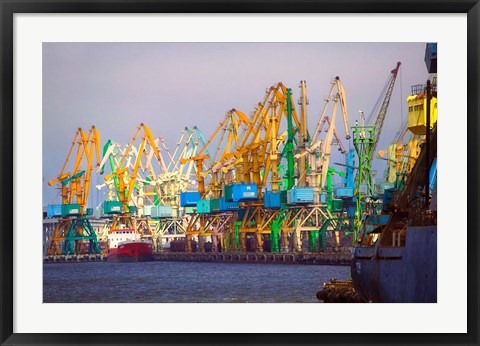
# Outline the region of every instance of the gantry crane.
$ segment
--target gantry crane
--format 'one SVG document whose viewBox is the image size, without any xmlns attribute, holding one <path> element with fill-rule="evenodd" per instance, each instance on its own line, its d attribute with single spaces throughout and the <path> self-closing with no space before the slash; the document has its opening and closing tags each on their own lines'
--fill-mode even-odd
<svg viewBox="0 0 480 346">
<path fill-rule="evenodd" d="M 318 243 L 319 231 L 336 230 L 338 217 L 333 215 L 333 208 L 328 208 L 333 204 L 337 205 L 338 200 L 333 200 L 333 193 L 329 195 L 320 192 L 324 191 L 328 179 L 331 150 L 333 145 L 338 145 L 342 154 L 347 153 L 335 125 L 337 112 L 340 107 L 342 113 L 346 140 L 350 138 L 348 123 L 348 115 L 345 89 L 338 76 L 331 81 L 331 87 L 321 112 L 314 132 L 311 138 L 306 131 L 305 126 L 301 127 L 299 143 L 295 156 L 298 160 L 299 179 L 287 196 L 287 202 L 290 206 L 282 228 L 282 243 L 286 244 L 287 234 L 292 232 L 296 251 L 301 251 L 302 233 L 308 235 L 309 251 L 315 251 Z M 301 123 L 306 123 L 306 84 L 303 80 L 300 85 L 302 94 L 300 101 L 302 116 Z M 327 126 L 325 139 L 320 137 L 326 124 Z M 283 246 L 282 251 L 288 251 L 287 246 Z M 324 200 L 326 195 L 330 197 L 328 201 Z M 331 108 L 331 116 L 326 114 Z M 337 246 L 339 237 L 336 232 Z"/>
<path fill-rule="evenodd" d="M 119 167 L 120 161 L 126 152 L 127 146 L 122 149 L 121 145 L 108 139 L 103 148 L 102 159 L 98 168 L 97 167 L 97 172 L 103 175 L 106 163 L 109 162 L 111 172 L 115 172 Z M 102 184 L 99 184 L 95 187 L 100 190 L 104 187 L 108 187 L 108 192 L 106 200 L 108 202 L 120 200 L 120 184 L 118 176 L 113 175 L 110 179 Z M 138 152 L 135 146 L 131 146 L 126 165 L 126 166 L 133 167 L 132 161 L 138 156 Z M 108 214 L 108 203 L 106 210 L 104 206 L 104 212 Z"/>
<path fill-rule="evenodd" d="M 203 245 L 206 236 L 212 235 L 214 244 L 213 249 L 217 248 L 216 243 L 225 229 L 229 229 L 234 221 L 232 216 L 236 215 L 235 211 L 220 210 L 220 205 L 223 193 L 224 178 L 230 175 L 229 169 L 223 170 L 225 162 L 232 159 L 231 153 L 238 145 L 241 129 L 247 125 L 249 121 L 245 114 L 236 109 L 231 109 L 227 113 L 214 132 L 207 141 L 203 141 L 204 145 L 202 149 L 190 157 L 182 158 L 180 161 L 181 165 L 193 160 L 196 164 L 196 171 L 198 184 L 197 191 L 201 199 L 196 202 L 196 212 L 190 219 L 187 226 L 186 239 L 186 252 L 192 251 L 191 242 L 194 236 L 198 236 L 200 251 L 203 251 Z M 209 146 L 215 141 L 217 141 L 217 147 L 213 156 L 209 152 Z"/>
<path fill-rule="evenodd" d="M 235 174 L 236 180 L 231 189 L 237 188 L 242 196 L 237 201 L 242 200 L 242 211 L 243 217 L 239 230 L 239 251 L 247 251 L 246 236 L 250 234 L 255 236 L 256 251 L 263 252 L 263 241 L 267 239 L 271 241 L 273 250 L 278 251 L 278 232 L 283 214 L 280 210 L 280 184 L 282 180 L 279 174 L 279 169 L 282 151 L 281 146 L 286 144 L 286 149 L 288 169 L 287 174 L 287 188 L 294 183 L 293 142 L 294 138 L 293 129 L 295 123 L 297 130 L 301 125 L 293 106 L 291 92 L 281 82 L 267 89 L 263 102 L 258 104 L 253 114 L 239 147 L 234 155 L 239 159 L 235 164 L 236 170 Z M 280 129 L 284 117 L 290 125 L 286 132 L 281 133 Z M 265 201 L 276 201 L 272 204 Z M 268 239 L 272 234 L 272 228 L 274 233 L 272 237 Z M 268 189 L 264 194 L 264 188 Z"/>
<path fill-rule="evenodd" d="M 224 118 L 219 124 L 214 132 L 206 142 L 201 150 L 194 156 L 187 158 L 181 158 L 180 163 L 184 164 L 191 160 L 196 162 L 198 186 L 198 191 L 203 199 L 211 192 L 216 198 L 220 194 L 221 189 L 218 177 L 219 169 L 215 170 L 216 174 L 211 174 L 211 180 L 207 190 L 205 181 L 206 175 L 204 168 L 204 160 L 208 160 L 208 167 L 212 169 L 217 162 L 223 162 L 228 157 L 232 150 L 232 145 L 237 145 L 241 126 L 246 126 L 249 121 L 244 113 L 236 109 L 232 109 L 226 113 Z M 219 134 L 218 144 L 213 158 L 208 151 L 209 147 Z"/>
<path fill-rule="evenodd" d="M 176 238 L 185 236 L 186 228 L 186 224 L 191 217 L 193 210 L 185 208 L 181 213 L 180 197 L 182 193 L 191 192 L 197 188 L 195 177 L 193 176 L 196 172 L 195 161 L 186 159 L 196 156 L 200 144 L 205 144 L 204 135 L 197 126 L 191 128 L 185 127 L 182 132 L 176 145 L 175 150 L 171 154 L 165 144 L 162 145 L 168 154 L 169 160 L 165 163 L 163 171 L 154 178 L 153 184 L 160 189 L 155 189 L 156 207 L 160 209 L 155 213 L 150 214 L 156 221 L 155 232 L 155 238 Z M 152 155 L 149 155 L 147 167 L 150 163 Z M 205 166 L 202 171 L 205 171 Z"/>
<path fill-rule="evenodd" d="M 139 153 L 135 145 L 131 146 L 127 145 L 122 149 L 120 144 L 108 140 L 104 146 L 103 157 L 97 172 L 103 174 L 106 162 L 110 161 L 110 169 L 112 173 L 119 169 L 121 159 L 124 155 L 128 156 L 124 164 L 125 166 L 133 170 L 135 161 L 137 160 Z M 151 185 L 156 185 L 148 173 L 155 176 L 153 168 L 147 164 L 139 166 L 137 174 L 136 182 L 134 186 L 135 194 L 131 193 L 131 199 L 129 202 L 132 208 L 135 208 L 135 213 L 141 216 L 144 215 L 144 209 L 145 199 L 149 199 L 149 194 L 145 192 L 145 187 Z M 121 212 L 120 191 L 120 182 L 118 176 L 113 175 L 105 182 L 96 186 L 99 190 L 106 186 L 108 187 L 108 194 L 106 199 L 103 204 L 103 213 L 107 215 L 113 214 Z M 129 180 L 129 176 L 124 176 L 124 183 L 128 184 Z M 158 138 L 155 143 L 158 144 Z M 162 161 L 159 165 L 162 166 Z M 149 204 L 153 203 L 152 200 Z"/>
<path fill-rule="evenodd" d="M 106 182 L 116 176 L 119 183 L 119 195 L 121 206 L 120 212 L 114 215 L 113 221 L 109 231 L 111 233 L 121 229 L 125 229 L 134 230 L 135 234 L 139 234 L 143 238 L 150 238 L 154 243 L 153 232 L 147 218 L 139 216 L 133 217 L 130 203 L 136 182 L 137 182 L 139 170 L 142 165 L 141 163 L 142 157 L 146 156 L 148 146 L 152 147 L 154 155 L 158 162 L 162 161 L 153 136 L 149 128 L 145 124 L 141 123 L 138 127 L 130 143 L 126 149 L 122 157 L 116 170 L 104 178 Z M 131 170 L 127 163 L 128 157 L 132 147 L 139 137 L 139 133 L 144 130 L 138 148 L 138 154 Z"/>
<path fill-rule="evenodd" d="M 315 129 L 311 138 L 309 146 L 300 150 L 296 157 L 301 158 L 308 155 L 315 160 L 311 160 L 311 173 L 312 176 L 309 182 L 309 186 L 318 186 L 322 189 L 325 188 L 331 154 L 332 145 L 338 145 L 340 153 L 345 154 L 346 150 L 338 133 L 335 122 L 337 114 L 338 104 L 340 105 L 345 132 L 345 139 L 349 141 L 350 137 L 348 122 L 348 115 L 346 93 L 343 84 L 338 76 L 331 82 L 330 92 L 326 98 Z M 323 131 L 326 123 L 328 126 L 325 138 L 320 138 L 320 135 Z M 326 115 L 332 102 L 331 112 L 331 116 Z M 318 183 L 314 175 L 319 175 Z M 315 201 L 318 202 L 318 196 L 315 196 Z"/>
<path fill-rule="evenodd" d="M 80 128 L 77 129 L 65 162 L 58 176 L 54 179 L 48 182 L 49 186 L 59 185 L 62 202 L 61 207 L 61 216 L 54 230 L 47 253 L 48 255 L 75 254 L 85 251 L 89 253 L 100 253 L 96 235 L 87 216 L 91 213 L 92 209 L 87 209 L 88 196 L 90 187 L 92 165 L 95 151 L 96 163 L 98 167 L 100 160 L 100 153 L 99 148 L 100 136 L 96 128 L 92 126 L 87 134 Z M 76 146 L 76 153 L 72 171 L 66 171 L 68 165 L 75 149 Z M 88 241 L 88 249 L 82 249 L 82 247 Z"/>
</svg>

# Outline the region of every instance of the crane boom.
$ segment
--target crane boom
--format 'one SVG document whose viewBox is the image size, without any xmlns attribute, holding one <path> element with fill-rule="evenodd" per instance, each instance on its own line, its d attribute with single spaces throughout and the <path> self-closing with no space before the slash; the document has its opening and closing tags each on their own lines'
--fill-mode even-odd
<svg viewBox="0 0 480 346">
<path fill-rule="evenodd" d="M 401 62 L 397 62 L 396 68 L 391 71 L 390 79 L 386 93 L 381 107 L 376 119 L 375 124 L 376 136 L 374 144 L 373 151 L 374 152 L 378 143 L 388 107 L 393 90 L 398 72 L 401 64 Z"/>
<path fill-rule="evenodd" d="M 93 159 L 93 153 L 95 150 L 96 158 L 96 166 L 99 167 L 100 157 L 99 148 L 100 136 L 94 125 L 92 126 L 87 135 L 81 128 L 78 128 L 75 135 L 60 174 L 54 179 L 47 182 L 51 187 L 57 183 L 60 184 L 62 199 L 62 204 L 71 204 L 75 202 L 80 205 L 80 215 L 84 214 L 87 202 L 90 185 L 91 172 Z M 76 151 L 74 166 L 72 171 L 64 172 L 72 155 L 75 146 L 77 146 L 77 153 Z M 85 170 L 80 170 L 80 166 L 85 160 L 86 166 Z"/>
<path fill-rule="evenodd" d="M 131 198 L 141 161 L 142 155 L 146 155 L 146 144 L 148 143 L 152 149 L 153 153 L 159 164 L 161 164 L 162 160 L 155 141 L 150 129 L 145 124 L 141 123 L 137 128 L 137 130 L 122 157 L 116 171 L 104 178 L 106 182 L 117 175 L 119 183 L 120 200 L 122 204 L 122 212 L 128 212 L 128 204 Z M 143 134 L 135 161 L 133 165 L 132 172 L 133 173 L 129 174 L 129 165 L 128 161 L 130 153 L 142 129 L 143 129 Z M 125 182 L 125 174 L 127 175 L 129 181 Z"/>
</svg>

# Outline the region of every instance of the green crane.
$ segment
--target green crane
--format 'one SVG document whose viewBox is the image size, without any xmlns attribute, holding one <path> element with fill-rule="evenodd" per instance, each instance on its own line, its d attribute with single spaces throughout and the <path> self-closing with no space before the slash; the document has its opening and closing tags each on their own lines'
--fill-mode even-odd
<svg viewBox="0 0 480 346">
<path fill-rule="evenodd" d="M 286 91 L 287 105 L 286 104 L 287 112 L 287 141 L 281 155 L 287 159 L 287 169 L 284 176 L 285 186 L 285 190 L 292 189 L 295 184 L 295 165 L 293 151 L 294 153 L 294 143 L 295 139 L 293 121 L 292 113 L 294 109 L 292 104 L 291 89 L 287 87 Z M 285 219 L 287 214 L 287 208 L 282 204 L 278 215 L 271 225 L 271 252 L 279 252 L 279 235 L 281 231 L 281 226 Z"/>
<path fill-rule="evenodd" d="M 367 202 L 374 196 L 374 191 L 373 180 L 371 170 L 373 154 L 377 145 L 381 132 L 396 79 L 401 63 L 398 62 L 396 68 L 392 70 L 387 83 L 387 87 L 385 95 L 374 125 L 365 126 L 364 124 L 353 126 L 353 142 L 359 161 L 359 166 L 356 181 L 354 194 L 356 198 L 356 216 L 354 238 L 354 242 L 356 241 L 362 225 L 362 211 L 363 213 L 362 203 Z M 365 191 L 361 191 L 361 186 L 365 186 Z"/>
</svg>

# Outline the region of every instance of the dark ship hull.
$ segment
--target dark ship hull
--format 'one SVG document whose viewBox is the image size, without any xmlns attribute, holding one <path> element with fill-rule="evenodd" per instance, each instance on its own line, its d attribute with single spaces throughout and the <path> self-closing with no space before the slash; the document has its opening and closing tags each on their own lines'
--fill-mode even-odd
<svg viewBox="0 0 480 346">
<path fill-rule="evenodd" d="M 354 290 L 367 301 L 374 302 L 395 303 L 399 302 L 408 303 L 437 303 L 437 226 L 410 226 L 406 228 L 404 245 L 400 239 L 400 246 L 392 246 L 394 241 L 393 234 L 390 247 L 375 246 L 371 247 L 358 247 L 354 248 L 351 272 Z"/>
</svg>

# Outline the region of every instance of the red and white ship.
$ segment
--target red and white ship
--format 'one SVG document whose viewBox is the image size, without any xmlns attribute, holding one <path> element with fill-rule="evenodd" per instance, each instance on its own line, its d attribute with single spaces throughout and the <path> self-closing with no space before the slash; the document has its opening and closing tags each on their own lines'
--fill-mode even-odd
<svg viewBox="0 0 480 346">
<path fill-rule="evenodd" d="M 151 241 L 141 238 L 141 235 L 131 228 L 121 228 L 112 230 L 108 237 L 109 250 L 107 256 L 107 261 L 112 262 L 134 262 L 153 261 L 153 250 Z"/>
</svg>

